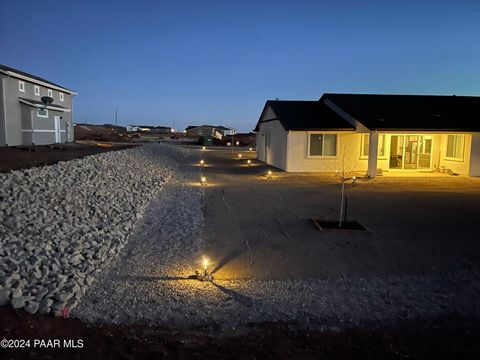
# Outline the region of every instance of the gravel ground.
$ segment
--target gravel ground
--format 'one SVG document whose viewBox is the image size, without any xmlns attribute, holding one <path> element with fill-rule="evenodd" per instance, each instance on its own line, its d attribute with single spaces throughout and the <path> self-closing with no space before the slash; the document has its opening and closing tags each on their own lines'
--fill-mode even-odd
<svg viewBox="0 0 480 360">
<path fill-rule="evenodd" d="M 116 256 L 125 245 L 133 228 L 142 216 L 149 201 L 159 193 L 185 151 L 161 145 L 151 145 L 122 151 L 105 153 L 44 167 L 13 171 L 0 176 L 0 305 L 10 304 L 15 308 L 22 308 L 31 313 L 53 313 L 58 316 L 75 309 L 88 287 L 98 275 Z"/>
<path fill-rule="evenodd" d="M 464 272 L 438 273 L 434 275 L 375 277 L 367 279 L 310 280 L 306 279 L 260 281 L 256 280 L 215 280 L 211 283 L 204 283 L 187 278 L 199 267 L 205 246 L 205 232 L 202 208 L 205 204 L 204 192 L 210 188 L 198 186 L 199 168 L 191 165 L 199 162 L 199 153 L 191 153 L 149 207 L 119 259 L 109 267 L 88 290 L 84 299 L 73 315 L 86 321 L 119 324 L 142 324 L 154 326 L 217 331 L 222 329 L 222 334 L 244 329 L 246 325 L 268 322 L 286 322 L 295 324 L 300 328 L 340 331 L 344 328 L 365 326 L 370 323 L 386 323 L 409 319 L 427 319 L 454 313 L 465 316 L 480 314 L 480 303 L 474 300 L 480 296 L 480 274 L 474 271 Z"/>
</svg>

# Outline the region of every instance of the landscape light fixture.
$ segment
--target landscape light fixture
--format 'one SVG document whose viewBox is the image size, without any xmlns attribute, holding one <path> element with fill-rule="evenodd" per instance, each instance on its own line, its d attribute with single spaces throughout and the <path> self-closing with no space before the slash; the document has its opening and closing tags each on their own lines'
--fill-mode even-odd
<svg viewBox="0 0 480 360">
<path fill-rule="evenodd" d="M 208 258 L 204 257 L 203 258 L 203 262 L 202 260 L 204 270 L 202 272 L 198 270 L 195 271 L 197 280 L 202 281 L 212 281 L 213 279 L 212 275 L 208 272 L 209 261 Z"/>
<path fill-rule="evenodd" d="M 206 147 L 204 146 L 203 145 L 202 150 L 206 150 Z"/>
<path fill-rule="evenodd" d="M 250 146 L 249 151 L 253 151 L 253 148 L 251 147 Z"/>
<path fill-rule="evenodd" d="M 202 160 L 204 159 L 200 160 L 200 164 L 203 168 L 204 164 L 204 160 Z"/>
<path fill-rule="evenodd" d="M 272 171 L 270 170 L 268 170 L 267 174 L 267 178 L 271 178 L 272 176 Z"/>
<path fill-rule="evenodd" d="M 206 183 L 206 177 L 202 176 L 201 179 L 201 185 L 205 185 Z"/>
<path fill-rule="evenodd" d="M 248 160 L 247 161 L 248 166 L 251 166 L 251 160 L 250 159 Z"/>
<path fill-rule="evenodd" d="M 238 158 L 242 158 L 242 154 L 238 154 Z"/>
<path fill-rule="evenodd" d="M 355 183 L 356 181 L 356 176 L 353 176 L 352 179 L 352 183 Z"/>
</svg>

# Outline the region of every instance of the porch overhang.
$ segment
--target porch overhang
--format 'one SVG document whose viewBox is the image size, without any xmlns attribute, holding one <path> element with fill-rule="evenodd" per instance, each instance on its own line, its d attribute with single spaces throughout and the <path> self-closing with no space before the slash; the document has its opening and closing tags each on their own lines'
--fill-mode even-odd
<svg viewBox="0 0 480 360">
<path fill-rule="evenodd" d="M 30 107 L 39 108 L 57 111 L 64 112 L 71 112 L 71 109 L 63 107 L 59 105 L 52 104 L 48 105 L 43 103 L 32 100 L 29 100 L 21 98 L 19 100 L 20 103 L 30 106 Z"/>
</svg>

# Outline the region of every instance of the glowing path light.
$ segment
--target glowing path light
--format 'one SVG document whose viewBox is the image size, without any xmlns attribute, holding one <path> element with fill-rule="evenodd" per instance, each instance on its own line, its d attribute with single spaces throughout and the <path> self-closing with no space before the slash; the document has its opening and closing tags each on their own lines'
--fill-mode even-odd
<svg viewBox="0 0 480 360">
<path fill-rule="evenodd" d="M 250 166 L 251 166 L 251 160 L 249 160 L 251 159 L 247 160 L 247 165 Z"/>
<path fill-rule="evenodd" d="M 238 158 L 242 158 L 242 154 L 238 154 Z"/>
<path fill-rule="evenodd" d="M 202 176 L 200 180 L 201 184 L 202 185 L 206 185 L 206 180 L 207 182 L 206 177 Z"/>
<path fill-rule="evenodd" d="M 206 148 L 204 145 L 202 148 L 203 151 L 207 149 Z"/>
<path fill-rule="evenodd" d="M 200 160 L 200 165 L 203 167 L 205 164 L 204 160 L 202 160 L 204 159 Z"/>
</svg>

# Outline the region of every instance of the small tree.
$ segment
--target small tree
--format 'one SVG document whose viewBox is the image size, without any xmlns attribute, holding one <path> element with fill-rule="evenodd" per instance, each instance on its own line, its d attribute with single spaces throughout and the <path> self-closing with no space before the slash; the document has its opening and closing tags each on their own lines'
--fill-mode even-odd
<svg viewBox="0 0 480 360">
<path fill-rule="evenodd" d="M 345 184 L 346 180 L 350 179 L 351 175 L 355 170 L 357 163 L 355 160 L 350 168 L 347 168 L 347 161 L 348 159 L 347 154 L 346 141 L 344 141 L 343 147 L 343 151 L 340 156 L 335 162 L 335 171 L 341 182 L 341 200 L 340 209 L 339 224 L 339 228 L 341 228 L 344 215 L 347 211 L 346 206 L 346 202 L 347 196 L 345 190 Z"/>
</svg>

